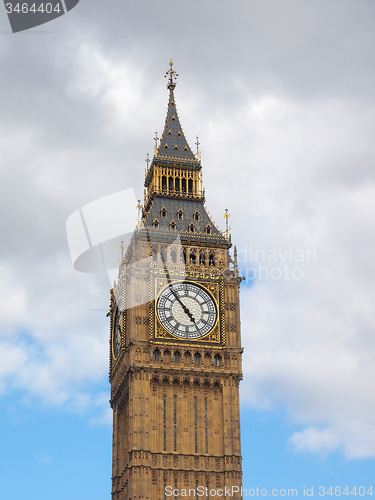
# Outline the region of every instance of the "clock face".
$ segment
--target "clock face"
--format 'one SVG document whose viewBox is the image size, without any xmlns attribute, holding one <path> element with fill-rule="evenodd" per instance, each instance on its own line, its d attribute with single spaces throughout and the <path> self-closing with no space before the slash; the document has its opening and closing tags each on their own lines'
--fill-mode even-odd
<svg viewBox="0 0 375 500">
<path fill-rule="evenodd" d="M 157 301 L 156 309 L 160 322 L 167 331 L 176 336 L 183 339 L 197 339 L 202 337 L 211 331 L 215 326 L 217 319 L 217 308 L 214 300 L 208 292 L 200 286 L 187 282 L 172 283 L 162 291 Z"/>
<path fill-rule="evenodd" d="M 118 306 L 116 309 L 114 324 L 113 331 L 113 337 L 112 341 L 113 347 L 113 354 L 115 359 L 117 359 L 121 349 L 122 334 L 121 330 L 120 319 L 121 310 Z"/>
</svg>

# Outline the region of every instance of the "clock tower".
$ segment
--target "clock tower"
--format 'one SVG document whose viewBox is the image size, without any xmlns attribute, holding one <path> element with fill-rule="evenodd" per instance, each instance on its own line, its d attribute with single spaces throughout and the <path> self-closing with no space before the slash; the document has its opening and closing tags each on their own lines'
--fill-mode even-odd
<svg viewBox="0 0 375 500">
<path fill-rule="evenodd" d="M 161 500 L 181 497 L 210 499 L 216 496 L 241 500 L 242 471 L 241 462 L 239 401 L 239 383 L 242 377 L 239 296 L 240 277 L 238 273 L 235 247 L 233 259 L 230 254 L 231 242 L 229 230 L 222 232 L 217 228 L 206 211 L 199 151 L 193 154 L 180 124 L 175 102 L 176 75 L 171 61 L 168 76 L 169 103 L 162 137 L 155 136 L 155 151 L 152 161 L 147 161 L 144 203 L 139 206 L 140 218 L 126 252 L 120 263 L 118 280 L 111 291 L 110 361 L 111 405 L 113 409 L 113 460 L 112 499 L 117 500 Z"/>
</svg>

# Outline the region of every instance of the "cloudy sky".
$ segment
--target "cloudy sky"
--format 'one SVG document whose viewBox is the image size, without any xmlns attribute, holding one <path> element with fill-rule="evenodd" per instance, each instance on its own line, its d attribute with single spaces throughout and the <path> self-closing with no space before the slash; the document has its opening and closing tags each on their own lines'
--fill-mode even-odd
<svg viewBox="0 0 375 500">
<path fill-rule="evenodd" d="M 223 209 L 230 207 L 233 243 L 238 247 L 242 275 L 246 278 L 241 287 L 244 376 L 241 388 L 244 485 L 248 488 L 301 488 L 305 486 L 373 486 L 375 459 L 375 316 L 374 312 L 375 178 L 375 3 L 371 0 L 196 0 L 172 2 L 82 0 L 71 12 L 52 22 L 26 32 L 12 34 L 4 9 L 0 9 L 0 139 L 1 243 L 0 266 L 0 435 L 0 498 L 7 500 L 110 499 L 111 451 L 111 420 L 108 377 L 108 310 L 110 284 L 106 275 L 81 274 L 72 267 L 66 233 L 66 220 L 77 208 L 126 188 L 143 197 L 144 158 L 153 151 L 155 129 L 162 132 L 168 96 L 163 76 L 172 57 L 179 76 L 175 94 L 180 118 L 191 147 L 199 134 L 208 209 L 216 223 L 224 230 Z"/>
</svg>

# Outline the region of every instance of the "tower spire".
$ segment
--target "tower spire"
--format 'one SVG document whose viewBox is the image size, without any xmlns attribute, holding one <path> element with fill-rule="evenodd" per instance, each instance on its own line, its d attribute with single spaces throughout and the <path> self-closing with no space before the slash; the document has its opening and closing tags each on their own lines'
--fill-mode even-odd
<svg viewBox="0 0 375 500">
<path fill-rule="evenodd" d="M 169 65 L 169 69 L 164 76 L 168 78 L 167 88 L 169 89 L 169 97 L 167 113 L 164 130 L 160 140 L 159 146 L 155 150 L 155 158 L 165 157 L 167 160 L 174 159 L 178 159 L 184 161 L 188 160 L 196 162 L 198 161 L 191 149 L 186 139 L 180 123 L 175 102 L 174 94 L 174 90 L 176 86 L 176 79 L 178 75 L 173 68 L 173 62 L 171 59 Z"/>
</svg>

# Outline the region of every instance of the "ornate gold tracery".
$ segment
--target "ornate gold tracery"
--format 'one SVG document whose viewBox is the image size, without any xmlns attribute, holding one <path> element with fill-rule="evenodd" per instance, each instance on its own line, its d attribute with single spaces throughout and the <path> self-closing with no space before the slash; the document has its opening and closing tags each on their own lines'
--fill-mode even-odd
<svg viewBox="0 0 375 500">
<path fill-rule="evenodd" d="M 217 309 L 217 320 L 213 329 L 203 337 L 197 339 L 185 341 L 167 331 L 159 320 L 156 310 L 157 299 L 165 288 L 169 286 L 164 279 L 155 278 L 155 300 L 153 304 L 150 304 L 150 313 L 153 318 L 153 325 L 150 325 L 150 341 L 154 343 L 165 343 L 166 340 L 176 342 L 180 345 L 185 345 L 191 347 L 207 344 L 214 346 L 221 347 L 225 346 L 225 311 L 223 305 L 223 284 L 219 282 L 204 281 L 200 280 L 196 282 L 194 281 L 187 281 L 188 283 L 197 284 L 207 291 L 214 301 Z M 175 283 L 180 283 L 180 281 L 175 281 Z"/>
</svg>

